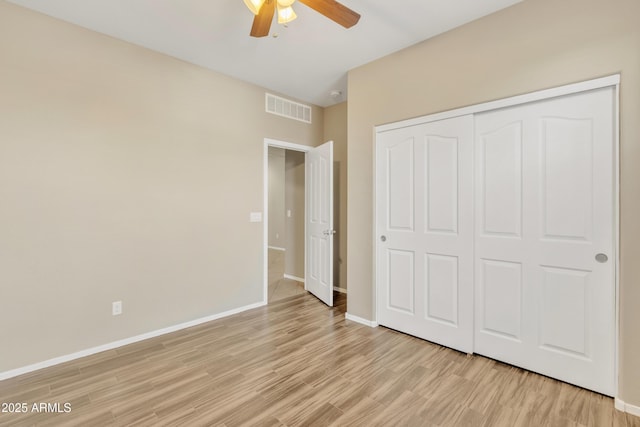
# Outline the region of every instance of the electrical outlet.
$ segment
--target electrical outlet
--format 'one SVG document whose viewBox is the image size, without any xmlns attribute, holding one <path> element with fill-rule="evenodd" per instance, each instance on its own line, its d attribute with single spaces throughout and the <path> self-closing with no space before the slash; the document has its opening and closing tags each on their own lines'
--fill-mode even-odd
<svg viewBox="0 0 640 427">
<path fill-rule="evenodd" d="M 112 315 L 114 316 L 122 314 L 122 301 L 116 301 L 112 303 Z"/>
</svg>

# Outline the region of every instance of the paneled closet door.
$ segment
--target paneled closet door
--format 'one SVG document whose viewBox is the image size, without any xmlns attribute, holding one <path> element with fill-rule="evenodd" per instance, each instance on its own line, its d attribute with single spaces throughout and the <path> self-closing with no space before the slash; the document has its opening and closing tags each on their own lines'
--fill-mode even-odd
<svg viewBox="0 0 640 427">
<path fill-rule="evenodd" d="M 378 322 L 382 325 L 465 352 L 473 352 L 473 197 L 472 193 L 473 143 L 473 116 L 464 116 L 455 118 L 389 131 L 378 135 L 376 153 L 377 309 Z"/>
<path fill-rule="evenodd" d="M 475 352 L 609 395 L 614 395 L 615 304 L 613 235 L 614 231 L 614 88 L 607 88 L 480 114 L 475 116 L 475 221 Z"/>
</svg>

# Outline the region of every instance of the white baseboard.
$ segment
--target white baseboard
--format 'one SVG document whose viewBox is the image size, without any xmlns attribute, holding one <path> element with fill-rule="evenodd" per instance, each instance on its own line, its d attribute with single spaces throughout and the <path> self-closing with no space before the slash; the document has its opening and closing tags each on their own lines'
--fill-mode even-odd
<svg viewBox="0 0 640 427">
<path fill-rule="evenodd" d="M 336 291 L 340 293 L 347 294 L 347 290 L 343 288 L 335 286 L 334 287 L 334 291 Z"/>
<path fill-rule="evenodd" d="M 302 278 L 300 278 L 292 275 L 286 274 L 284 274 L 284 278 L 288 279 L 293 280 L 304 283 L 306 281 Z"/>
<path fill-rule="evenodd" d="M 619 410 L 620 411 L 628 413 L 632 415 L 640 417 L 640 406 L 637 406 L 626 403 L 620 399 L 616 397 L 614 400 L 615 409 Z"/>
<path fill-rule="evenodd" d="M 371 327 L 377 327 L 378 323 L 374 321 L 370 321 L 348 313 L 346 313 L 345 316 L 346 319 L 351 321 L 365 325 Z"/>
<path fill-rule="evenodd" d="M 268 250 L 269 249 L 280 251 L 284 251 L 283 252 L 287 250 L 284 248 L 272 246 L 268 246 Z"/>
<path fill-rule="evenodd" d="M 132 337 L 105 344 L 70 354 L 54 358 L 26 366 L 3 372 L 0 372 L 0 381 L 56 365 L 88 356 L 105 351 L 110 350 L 141 341 L 184 329 L 229 316 L 266 305 L 265 301 L 252 304 L 220 313 L 197 319 L 176 325 L 160 329 Z"/>
</svg>

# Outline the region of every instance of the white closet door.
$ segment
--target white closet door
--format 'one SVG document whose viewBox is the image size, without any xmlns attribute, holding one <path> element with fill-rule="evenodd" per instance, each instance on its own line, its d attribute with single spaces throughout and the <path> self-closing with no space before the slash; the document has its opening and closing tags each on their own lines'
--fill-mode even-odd
<svg viewBox="0 0 640 427">
<path fill-rule="evenodd" d="M 494 111 L 477 115 L 475 122 L 476 223 L 475 228 L 475 352 L 609 395 L 614 395 L 614 318 L 615 308 L 613 227 L 614 131 L 614 92 L 612 87 Z"/>
<path fill-rule="evenodd" d="M 378 135 L 376 152 L 376 168 L 377 290 L 377 316 L 379 324 L 465 352 L 473 352 L 473 209 L 472 205 L 473 131 L 473 116 L 464 116 L 386 132 Z"/>
</svg>

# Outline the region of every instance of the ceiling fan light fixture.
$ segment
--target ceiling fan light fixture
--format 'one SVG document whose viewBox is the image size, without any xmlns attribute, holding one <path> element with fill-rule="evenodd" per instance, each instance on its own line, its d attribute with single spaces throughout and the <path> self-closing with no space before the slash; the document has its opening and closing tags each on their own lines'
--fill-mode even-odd
<svg viewBox="0 0 640 427">
<path fill-rule="evenodd" d="M 278 2 L 278 23 L 281 24 L 286 24 L 296 19 L 297 17 L 296 13 L 294 11 L 291 6 L 282 7 Z"/>
<path fill-rule="evenodd" d="M 266 0 L 244 0 L 244 1 L 246 5 L 253 14 L 258 15 L 262 7 Z"/>
<path fill-rule="evenodd" d="M 284 7 L 288 7 L 292 5 L 295 1 L 296 0 L 277 0 L 278 5 Z"/>
</svg>

